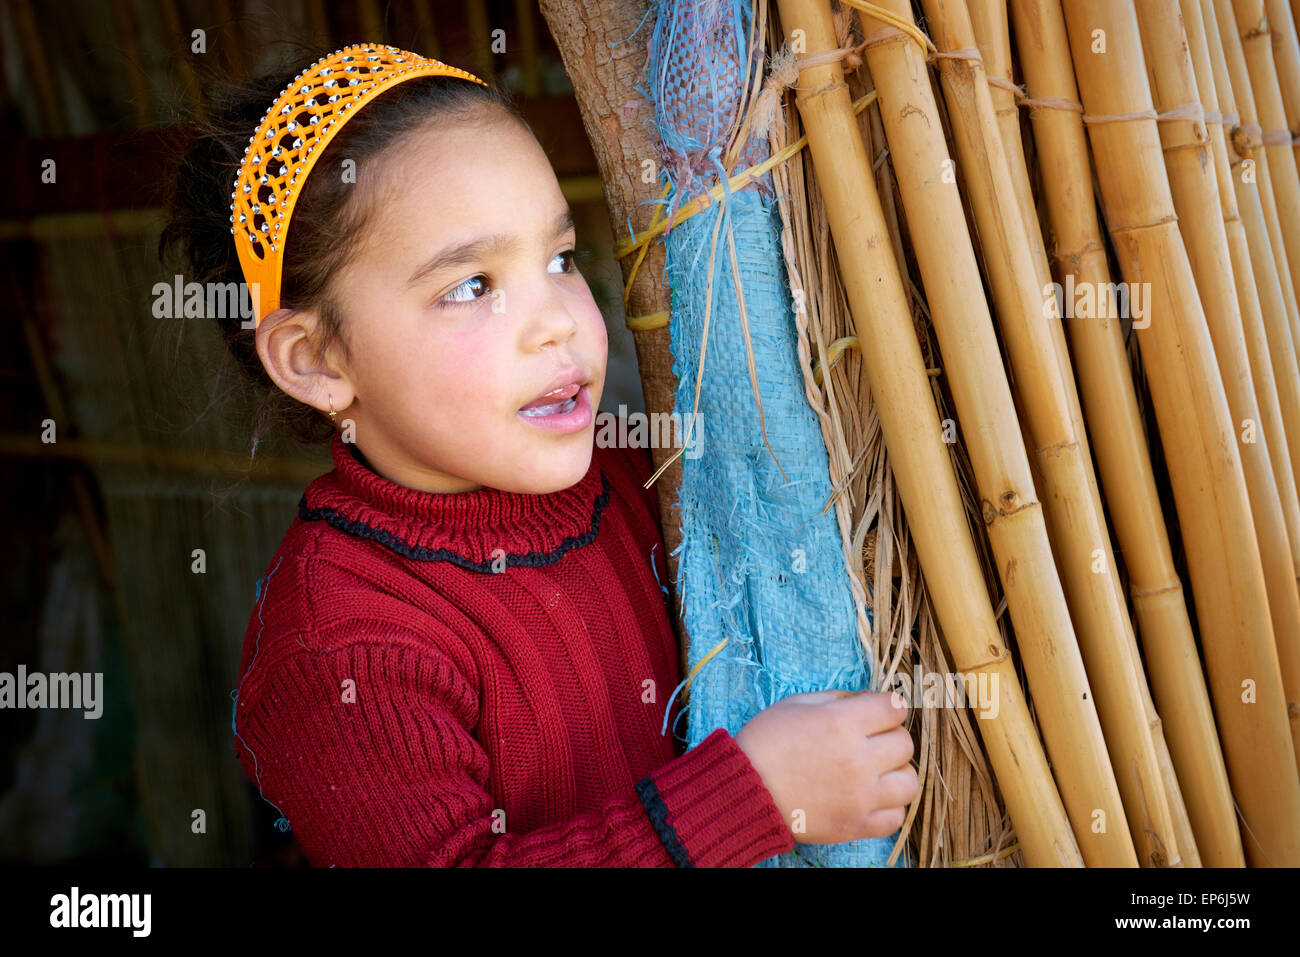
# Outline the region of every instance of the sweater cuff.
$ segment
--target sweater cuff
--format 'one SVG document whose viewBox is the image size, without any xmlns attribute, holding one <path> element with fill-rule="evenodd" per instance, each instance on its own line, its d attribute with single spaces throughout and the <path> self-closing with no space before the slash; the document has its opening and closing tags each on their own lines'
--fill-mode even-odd
<svg viewBox="0 0 1300 957">
<path fill-rule="evenodd" d="M 793 850 L 794 838 L 757 771 L 726 728 L 717 728 L 692 749 L 640 781 L 635 787 L 672 861 L 680 867 L 750 867 L 770 857 Z"/>
</svg>

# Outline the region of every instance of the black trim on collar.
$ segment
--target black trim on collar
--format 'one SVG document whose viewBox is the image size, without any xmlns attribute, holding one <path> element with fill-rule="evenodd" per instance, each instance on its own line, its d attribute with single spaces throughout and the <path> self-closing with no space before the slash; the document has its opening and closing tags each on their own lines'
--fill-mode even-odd
<svg viewBox="0 0 1300 957">
<path fill-rule="evenodd" d="M 674 826 L 668 819 L 668 809 L 652 777 L 648 775 L 633 786 L 636 791 L 655 830 L 674 864 L 680 868 L 692 868 L 696 866 L 680 839 Z"/>
<path fill-rule="evenodd" d="M 390 532 L 376 528 L 362 521 L 347 519 L 336 510 L 328 507 L 309 508 L 305 492 L 298 503 L 299 516 L 305 521 L 322 520 L 332 526 L 350 534 L 377 542 L 404 557 L 419 561 L 446 561 L 468 570 L 495 575 L 494 562 L 478 562 L 446 548 L 433 549 L 409 544 Z M 546 552 L 538 551 L 523 554 L 505 553 L 505 566 L 543 567 L 556 563 L 570 550 L 588 544 L 596 538 L 602 513 L 610 499 L 610 485 L 602 467 L 601 471 L 602 491 L 596 500 L 590 529 L 583 533 L 566 537 L 556 548 Z"/>
</svg>

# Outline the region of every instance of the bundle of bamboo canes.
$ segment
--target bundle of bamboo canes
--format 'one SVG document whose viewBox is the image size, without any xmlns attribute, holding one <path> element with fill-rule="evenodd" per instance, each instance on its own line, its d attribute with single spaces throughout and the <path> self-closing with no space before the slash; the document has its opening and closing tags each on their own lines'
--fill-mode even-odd
<svg viewBox="0 0 1300 957">
<path fill-rule="evenodd" d="M 797 318 L 809 401 L 822 418 L 847 548 L 864 558 L 863 580 L 873 584 L 878 650 L 894 670 L 908 657 L 998 679 L 998 716 L 959 722 L 919 709 L 924 810 L 909 815 L 909 839 L 921 864 L 998 864 L 1009 836 L 995 821 L 1004 805 L 1023 861 L 1032 866 L 1294 866 L 1300 863 L 1300 316 L 1300 138 L 1300 44 L 1287 0 L 916 0 L 754 0 L 765 9 L 771 69 L 759 105 L 786 96 L 771 136 L 792 287 L 807 305 Z M 934 799 L 934 776 L 962 790 L 963 821 Z"/>
</svg>

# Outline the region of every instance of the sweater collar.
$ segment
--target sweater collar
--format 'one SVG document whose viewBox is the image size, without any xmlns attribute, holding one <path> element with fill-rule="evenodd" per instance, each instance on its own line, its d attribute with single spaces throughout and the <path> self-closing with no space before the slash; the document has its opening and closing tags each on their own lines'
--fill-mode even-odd
<svg viewBox="0 0 1300 957">
<path fill-rule="evenodd" d="M 447 561 L 475 571 L 496 572 L 513 565 L 542 566 L 557 562 L 567 551 L 593 540 L 611 491 L 595 448 L 587 474 L 573 486 L 550 494 L 514 493 L 486 487 L 469 492 L 446 494 L 429 492 L 402 486 L 374 472 L 358 455 L 359 451 L 336 433 L 330 443 L 335 469 L 310 483 L 298 505 L 303 520 L 322 520 L 357 537 L 371 539 L 408 558 L 423 561 Z"/>
</svg>

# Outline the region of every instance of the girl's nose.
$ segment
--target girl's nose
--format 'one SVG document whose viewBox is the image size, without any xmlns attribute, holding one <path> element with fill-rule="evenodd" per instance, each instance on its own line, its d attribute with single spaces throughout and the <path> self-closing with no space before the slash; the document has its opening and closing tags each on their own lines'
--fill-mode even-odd
<svg viewBox="0 0 1300 957">
<path fill-rule="evenodd" d="M 529 340 L 528 345 L 532 350 L 565 343 L 573 337 L 579 325 L 562 292 L 554 287 L 542 292 L 530 303 L 527 335 Z"/>
</svg>

